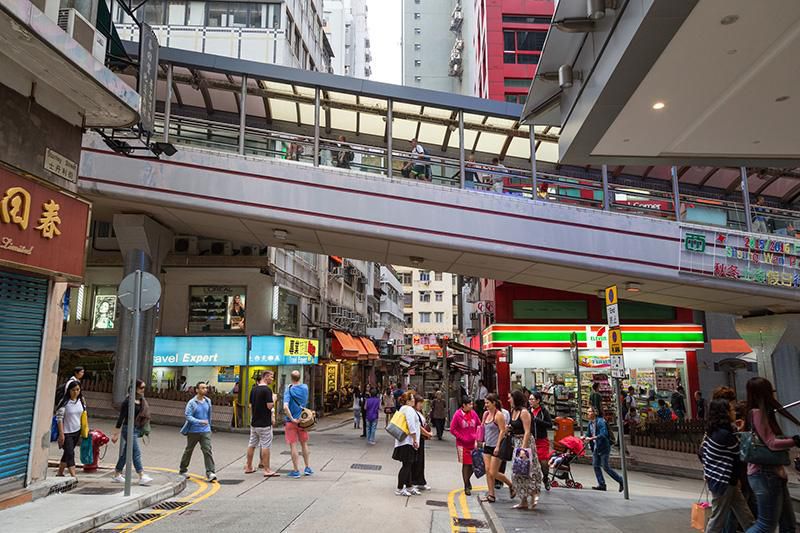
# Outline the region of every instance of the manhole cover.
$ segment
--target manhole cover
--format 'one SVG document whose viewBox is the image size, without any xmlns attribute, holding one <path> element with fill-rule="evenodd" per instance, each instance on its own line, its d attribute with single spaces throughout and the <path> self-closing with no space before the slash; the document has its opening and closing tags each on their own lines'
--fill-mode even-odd
<svg viewBox="0 0 800 533">
<path fill-rule="evenodd" d="M 217 482 L 221 485 L 236 485 L 241 483 L 245 480 L 237 479 L 218 479 Z"/>
<path fill-rule="evenodd" d="M 180 509 L 190 504 L 188 502 L 172 501 L 165 501 L 151 507 L 154 509 L 165 510 L 171 510 Z"/>
<path fill-rule="evenodd" d="M 433 506 L 442 507 L 446 507 L 449 505 L 446 501 L 428 500 L 427 499 L 426 504 L 426 505 Z"/>
<path fill-rule="evenodd" d="M 453 518 L 453 525 L 457 527 L 465 527 L 486 528 L 487 526 L 486 522 L 476 519 L 457 518 Z"/>
<path fill-rule="evenodd" d="M 383 468 L 382 467 L 381 465 L 367 464 L 352 464 L 350 469 L 362 470 L 379 471 Z"/>
<path fill-rule="evenodd" d="M 95 495 L 108 495 L 120 493 L 124 489 L 117 487 L 85 487 L 80 489 L 71 491 L 72 494 Z"/>
<path fill-rule="evenodd" d="M 162 515 L 156 513 L 133 513 L 135 514 L 128 515 L 116 521 L 122 523 L 139 523 L 157 518 Z"/>
</svg>

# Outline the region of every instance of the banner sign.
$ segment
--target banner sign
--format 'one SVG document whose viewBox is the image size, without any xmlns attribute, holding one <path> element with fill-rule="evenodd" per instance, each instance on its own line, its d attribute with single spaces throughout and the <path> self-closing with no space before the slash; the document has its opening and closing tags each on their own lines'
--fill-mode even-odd
<svg viewBox="0 0 800 533">
<path fill-rule="evenodd" d="M 195 337 L 165 337 L 157 336 L 155 340 L 153 362 L 153 366 L 228 366 L 245 365 L 247 356 L 247 337 L 241 336 L 224 336 L 215 337 L 211 336 Z"/>
<path fill-rule="evenodd" d="M 500 349 L 510 346 L 521 349 L 570 349 L 570 336 L 575 333 L 578 349 L 603 350 L 608 348 L 608 326 L 604 325 L 567 324 L 563 325 L 543 324 L 539 325 L 521 324 L 494 324 L 483 330 L 483 345 L 485 350 Z M 643 325 L 622 324 L 621 329 L 624 349 L 641 348 L 650 348 L 701 349 L 704 345 L 703 326 L 691 324 Z"/>
</svg>

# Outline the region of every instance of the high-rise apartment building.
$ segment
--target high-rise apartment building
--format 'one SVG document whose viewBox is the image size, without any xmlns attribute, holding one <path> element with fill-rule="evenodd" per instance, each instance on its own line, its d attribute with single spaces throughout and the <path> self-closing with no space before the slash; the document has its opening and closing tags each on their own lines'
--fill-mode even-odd
<svg viewBox="0 0 800 533">
<path fill-rule="evenodd" d="M 372 71 L 371 63 L 372 57 L 367 21 L 368 17 L 368 8 L 366 0 L 325 0 L 323 7 L 323 18 L 324 30 L 330 43 L 333 54 L 331 64 L 333 73 L 343 75 L 361 78 L 370 78 Z"/>
<path fill-rule="evenodd" d="M 457 333 L 458 319 L 458 309 L 457 276 L 452 274 L 408 267 L 395 267 L 403 287 L 403 302 L 405 326 L 405 343 L 407 352 L 412 350 L 414 346 L 435 345 L 438 338 L 444 336 L 452 337 Z"/>
<path fill-rule="evenodd" d="M 321 0 L 290 0 L 262 2 L 206 1 L 182 0 L 148 0 L 138 11 L 140 20 L 152 26 L 161 46 L 183 49 L 224 56 L 326 72 L 330 70 L 332 51 L 323 28 Z M 138 28 L 115 2 L 114 18 L 121 39 L 138 40 Z"/>
</svg>

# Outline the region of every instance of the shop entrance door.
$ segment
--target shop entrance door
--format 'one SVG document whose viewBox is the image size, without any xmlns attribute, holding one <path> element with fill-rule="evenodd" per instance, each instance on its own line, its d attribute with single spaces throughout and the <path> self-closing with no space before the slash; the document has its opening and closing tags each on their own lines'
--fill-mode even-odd
<svg viewBox="0 0 800 533">
<path fill-rule="evenodd" d="M 38 378 L 48 292 L 48 280 L 7 272 L 0 272 L 0 372 L 0 419 L 3 425 L 0 435 L 0 492 L 23 486 L 26 477 L 35 404 L 37 394 Z M 53 401 L 47 397 L 42 401 Z"/>
</svg>

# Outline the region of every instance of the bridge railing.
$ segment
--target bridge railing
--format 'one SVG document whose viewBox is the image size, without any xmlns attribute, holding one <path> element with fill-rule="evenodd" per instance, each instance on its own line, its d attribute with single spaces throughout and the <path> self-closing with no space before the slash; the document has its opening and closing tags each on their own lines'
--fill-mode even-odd
<svg viewBox="0 0 800 533">
<path fill-rule="evenodd" d="M 748 219 L 745 206 L 740 203 L 683 193 L 676 196 L 673 191 L 612 183 L 607 180 L 575 177 L 537 171 L 535 178 L 531 169 L 504 165 L 497 161 L 491 164 L 429 154 L 413 154 L 405 151 L 391 150 L 391 171 L 386 147 L 318 136 L 317 161 L 314 156 L 316 139 L 312 136 L 247 126 L 242 140 L 239 126 L 227 123 L 172 115 L 169 122 L 169 138 L 171 142 L 225 152 L 294 161 L 311 165 L 327 166 L 402 179 L 416 180 L 444 186 L 467 189 L 484 194 L 500 194 L 669 220 L 747 231 Z M 755 205 L 751 207 L 750 225 L 754 233 L 772 233 L 795 239 L 800 229 L 800 212 Z M 157 117 L 157 135 L 163 134 L 163 116 Z"/>
</svg>

